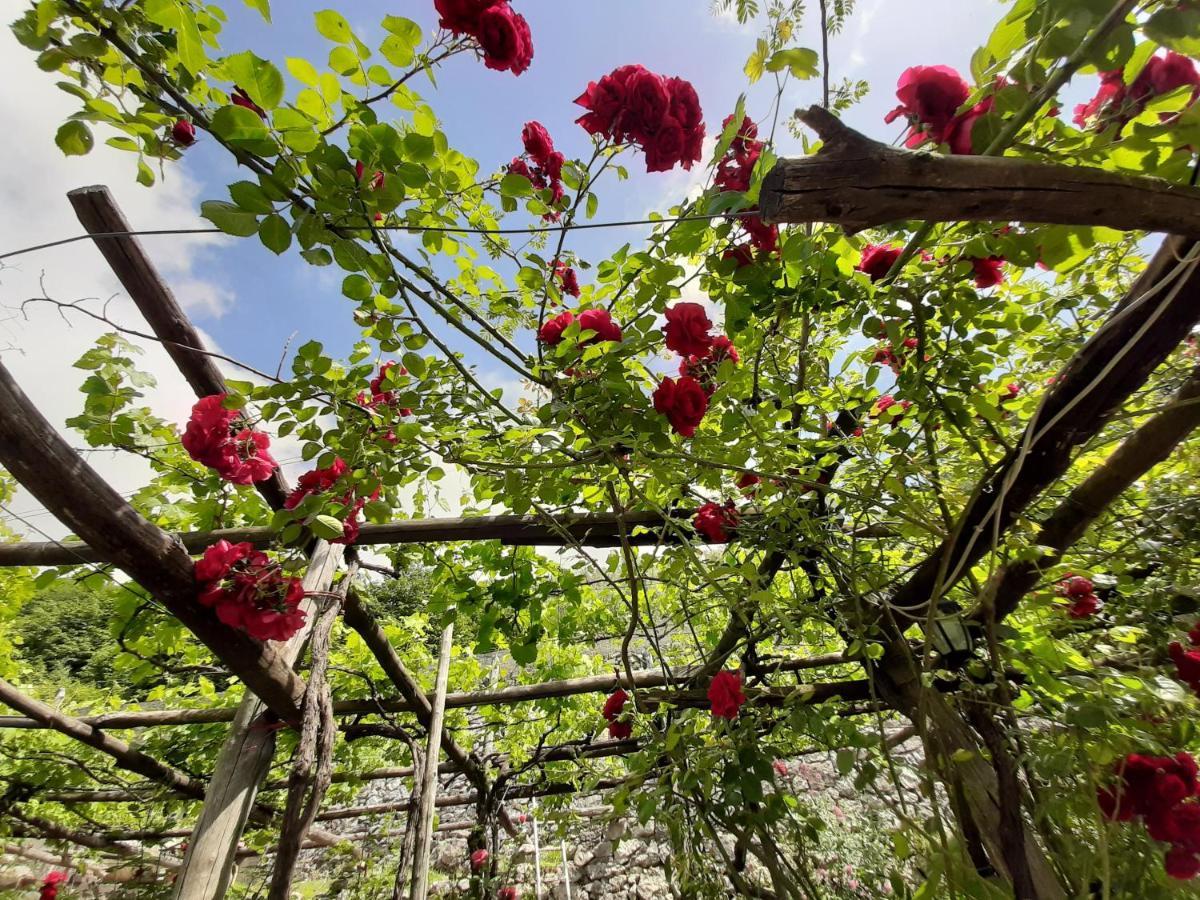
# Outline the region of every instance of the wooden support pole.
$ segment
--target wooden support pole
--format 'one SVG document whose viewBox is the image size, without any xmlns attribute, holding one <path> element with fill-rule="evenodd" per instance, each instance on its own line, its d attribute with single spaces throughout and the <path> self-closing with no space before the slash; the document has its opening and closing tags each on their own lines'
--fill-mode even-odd
<svg viewBox="0 0 1200 900">
<path fill-rule="evenodd" d="M 283 720 L 297 722 L 305 683 L 286 665 L 274 648 L 220 622 L 211 610 L 197 603 L 192 561 L 186 550 L 162 530 L 139 514 L 72 449 L 17 385 L 6 368 L 0 362 L 0 463 L 59 520 L 110 559 L 158 600 Z"/>
<path fill-rule="evenodd" d="M 818 133 L 824 144 L 814 156 L 780 160 L 764 180 L 759 200 L 764 220 L 775 223 L 834 222 L 850 232 L 903 220 L 1024 222 L 1107 227 L 1123 230 L 1141 230 L 1200 237 L 1200 189 L 1147 176 L 1121 174 L 1085 166 L 1068 166 L 1013 158 L 914 152 L 881 144 L 848 127 L 827 110 L 816 106 L 796 113 L 800 121 Z"/>
<path fill-rule="evenodd" d="M 118 237 L 94 237 L 94 243 L 176 365 L 199 397 L 227 391 L 224 378 L 212 358 L 206 354 L 202 339 L 135 236 L 123 235 Z M 71 190 L 67 196 L 80 222 L 89 234 L 95 235 L 133 230 L 106 186 L 94 185 Z M 273 507 L 282 506 L 289 490 L 281 472 L 277 469 L 272 478 L 255 485 Z"/>
<path fill-rule="evenodd" d="M 693 673 L 681 672 L 669 680 L 659 669 L 634 671 L 632 682 L 623 674 L 614 673 L 580 677 L 486 691 L 449 693 L 446 699 L 447 709 L 513 705 L 538 700 L 594 693 L 610 693 L 617 688 L 651 688 L 688 683 Z M 153 727 L 181 726 L 233 721 L 235 707 L 118 712 L 78 717 L 79 721 L 108 730 Z M 384 699 L 381 706 L 385 712 L 412 712 L 420 716 L 429 710 L 427 697 L 422 704 L 419 685 L 393 652 L 381 630 L 377 633 L 371 630 L 368 643 L 377 654 L 390 657 L 384 670 L 405 696 Z M 787 673 L 855 663 L 844 654 L 827 654 L 818 656 L 775 662 L 758 666 L 757 673 Z M 381 704 L 371 699 L 349 699 L 334 702 L 334 714 L 344 716 L 368 714 L 379 710 Z M 45 727 L 32 718 L 0 716 L 0 728 L 33 729 Z M 467 756 L 461 749 L 454 751 L 443 745 L 452 763 Z M 347 625 L 364 624 L 350 612 L 347 600 Z"/>
<path fill-rule="evenodd" d="M 276 732 L 261 701 L 249 693 L 238 707 L 210 780 L 210 792 L 188 845 L 183 868 L 175 885 L 174 900 L 215 900 L 225 895 L 231 880 L 238 846 L 244 829 L 254 807 L 258 790 L 272 762 L 276 744 Z M 315 548 L 303 581 L 306 592 L 327 592 L 344 554 L 344 547 L 320 541 Z M 289 666 L 295 664 L 307 641 L 315 620 L 315 602 L 307 596 L 302 604 L 308 615 L 304 627 L 281 646 L 280 653 Z M 313 838 L 324 843 L 336 843 L 329 835 L 314 834 Z"/>
<path fill-rule="evenodd" d="M 438 784 L 438 764 L 443 736 L 443 727 L 450 660 L 452 654 L 454 626 L 451 622 L 444 628 L 441 639 L 437 674 L 428 731 L 428 739 L 424 762 L 415 846 L 413 857 L 411 900 L 426 900 L 433 839 L 433 820 Z"/>
<path fill-rule="evenodd" d="M 535 516 L 502 515 L 461 518 L 450 517 L 404 520 L 383 524 L 364 524 L 355 543 L 359 546 L 494 540 L 512 546 L 566 546 L 578 543 L 584 546 L 605 548 L 620 545 L 616 517 L 608 514 L 558 516 L 548 521 Z M 111 561 L 101 550 L 81 541 L 45 542 L 30 541 L 0 544 L 0 566 L 46 566 Z M 272 546 L 278 539 L 278 533 L 264 525 L 178 534 L 179 541 L 192 553 L 198 553 L 211 544 L 223 539 L 231 543 L 248 542 L 258 547 Z M 656 513 L 626 514 L 627 527 L 640 529 L 630 535 L 630 544 L 651 546 L 676 542 L 675 532 L 664 528 L 664 518 Z"/>
</svg>

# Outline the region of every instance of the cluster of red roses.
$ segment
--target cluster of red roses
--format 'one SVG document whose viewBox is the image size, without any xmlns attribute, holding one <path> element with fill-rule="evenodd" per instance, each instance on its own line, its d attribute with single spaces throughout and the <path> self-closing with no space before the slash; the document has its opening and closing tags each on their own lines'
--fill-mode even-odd
<svg viewBox="0 0 1200 900">
<path fill-rule="evenodd" d="M 896 245 L 867 244 L 863 250 L 857 270 L 869 276 L 872 282 L 877 282 L 886 276 L 903 252 L 903 247 Z M 987 257 L 972 257 L 967 260 L 972 266 L 974 281 L 977 288 L 984 289 L 996 286 L 1004 282 L 1005 278 L 1003 266 L 1006 261 L 1001 255 Z M 932 258 L 927 252 L 922 251 L 922 258 L 928 261 Z"/>
<path fill-rule="evenodd" d="M 221 540 L 206 549 L 202 559 L 195 563 L 194 572 L 200 591 L 197 599 L 202 605 L 214 608 L 219 619 L 227 625 L 237 628 L 260 640 L 286 641 L 302 627 L 306 614 L 299 606 L 304 596 L 304 589 L 300 579 L 284 575 L 265 553 L 256 549 L 248 542 L 234 544 Z"/>
<path fill-rule="evenodd" d="M 1070 601 L 1067 611 L 1068 615 L 1074 619 L 1088 618 L 1096 612 L 1100 605 L 1100 599 L 1095 595 L 1093 582 L 1085 576 L 1069 574 L 1058 583 L 1057 590 L 1059 594 Z M 1014 383 L 1008 389 L 1010 398 L 1019 392 L 1019 386 Z M 1011 390 L 1015 387 L 1016 391 Z"/>
<path fill-rule="evenodd" d="M 1138 115 L 1153 98 L 1190 85 L 1193 89 L 1190 103 L 1200 96 L 1200 73 L 1190 58 L 1169 50 L 1164 57 L 1152 56 L 1130 86 L 1125 85 L 1123 68 L 1101 73 L 1101 82 L 1097 93 L 1091 100 L 1076 107 L 1074 121 L 1081 128 L 1094 124 L 1098 130 L 1116 124 L 1119 130 L 1129 121 Z"/>
<path fill-rule="evenodd" d="M 434 5 L 439 15 L 440 26 L 456 34 L 466 34 L 477 41 L 482 51 L 485 65 L 492 70 L 509 71 L 518 76 L 529 68 L 534 53 L 530 29 L 524 17 L 512 10 L 508 0 L 434 0 Z"/>
<path fill-rule="evenodd" d="M 725 156 L 719 163 L 713 184 L 721 191 L 742 192 L 749 190 L 753 170 L 765 146 L 762 141 L 757 140 L 757 126 L 748 116 L 744 118 Z M 779 227 L 765 224 L 758 215 L 745 214 L 739 217 L 739 222 L 746 235 L 746 240 L 726 250 L 722 258 L 735 260 L 740 268 L 754 261 L 755 251 L 766 254 L 778 251 Z M 731 115 L 723 121 L 723 129 L 728 127 L 732 119 Z M 752 213 L 757 207 L 752 207 L 746 213 Z"/>
<path fill-rule="evenodd" d="M 1104 817 L 1110 821 L 1129 821 L 1136 817 L 1142 817 L 1151 838 L 1171 845 L 1165 857 L 1165 870 L 1173 879 L 1188 880 L 1200 873 L 1200 802 L 1194 799 L 1200 792 L 1200 785 L 1197 781 L 1197 764 L 1190 754 L 1181 752 L 1172 757 L 1160 757 L 1131 754 L 1121 763 L 1118 772 L 1120 783 L 1111 788 L 1101 788 L 1098 793 L 1098 802 Z"/>
<path fill-rule="evenodd" d="M 298 506 L 308 495 L 328 493 L 349 471 L 349 466 L 338 456 L 329 467 L 313 469 L 299 477 L 297 486 L 285 500 L 285 508 L 290 510 Z M 378 487 L 369 497 L 359 496 L 354 488 L 344 491 L 336 502 L 346 507 L 342 538 L 331 539 L 330 543 L 351 545 L 357 540 L 360 530 L 359 515 L 368 501 L 377 499 L 379 495 Z"/>
<path fill-rule="evenodd" d="M 665 377 L 653 393 L 653 404 L 656 411 L 666 416 L 673 429 L 683 437 L 691 437 L 707 412 L 710 398 L 716 389 L 715 377 L 721 363 L 728 359 L 735 364 L 741 361 L 736 349 L 727 336 L 714 336 L 709 332 L 713 326 L 701 304 L 688 301 L 677 303 L 665 311 L 664 339 L 666 347 L 682 357 L 678 379 Z"/>
<path fill-rule="evenodd" d="M 497 893 L 497 900 L 518 900 L 519 895 L 517 889 L 511 886 L 500 887 Z"/>
<path fill-rule="evenodd" d="M 574 102 L 589 111 L 576 120 L 590 135 L 598 135 L 618 143 L 633 143 L 645 152 L 648 172 L 668 171 L 678 163 L 688 170 L 701 159 L 704 134 L 703 115 L 695 88 L 687 81 L 677 77 L 668 78 L 652 72 L 640 65 L 620 66 L 596 82 L 590 82 L 584 92 Z"/>
<path fill-rule="evenodd" d="M 727 543 L 730 539 L 731 533 L 737 526 L 740 520 L 740 516 L 732 501 L 727 501 L 723 504 L 708 502 L 699 507 L 693 520 L 694 529 L 710 543 Z"/>
<path fill-rule="evenodd" d="M 232 483 L 246 485 L 268 479 L 278 466 L 269 452 L 270 441 L 269 436 L 244 426 L 240 411 L 225 408 L 224 403 L 227 395 L 223 393 L 210 395 L 200 399 L 193 407 L 181 441 L 183 447 L 193 459 L 215 470 L 223 478 Z"/>
<path fill-rule="evenodd" d="M 567 328 L 577 321 L 580 332 L 594 332 L 591 336 L 579 342 L 579 346 L 605 342 L 620 342 L 623 336 L 620 326 L 615 323 L 607 309 L 588 309 L 580 312 L 577 316 L 569 311 L 565 311 L 544 322 L 538 332 L 538 340 L 548 346 L 555 346 L 560 343 Z"/>
<path fill-rule="evenodd" d="M 1177 678 L 1189 686 L 1197 696 L 1200 696 L 1200 623 L 1196 623 L 1188 633 L 1189 648 L 1187 649 L 1178 641 L 1172 642 L 1169 646 L 1169 654 L 1176 667 Z"/>
<path fill-rule="evenodd" d="M 629 696 L 623 689 L 619 688 L 608 697 L 602 711 L 602 715 L 609 723 L 607 727 L 610 737 L 621 740 L 628 739 L 632 733 L 632 722 L 622 716 L 624 708 Z"/>
<path fill-rule="evenodd" d="M 970 87 L 954 68 L 943 65 L 910 67 L 903 72 L 898 82 L 896 94 L 901 103 L 884 118 L 888 124 L 903 116 L 909 124 L 906 146 L 916 148 L 928 141 L 949 146 L 952 154 L 973 154 L 971 135 L 975 123 L 992 109 L 993 98 L 988 96 L 963 113 L 958 112 L 970 95 Z"/>
<path fill-rule="evenodd" d="M 44 878 L 39 890 L 39 900 L 56 900 L 58 893 L 59 885 L 68 881 L 69 877 L 68 873 L 59 870 L 55 870 L 48 873 Z"/>
<path fill-rule="evenodd" d="M 538 191 L 550 189 L 551 195 L 549 202 L 551 206 L 558 204 L 565 194 L 561 177 L 565 156 L 554 148 L 553 141 L 546 128 L 535 120 L 525 123 L 522 132 L 522 140 L 525 152 L 524 156 L 514 157 L 508 168 L 508 173 L 526 177 Z M 547 220 L 556 222 L 561 214 L 553 210 L 542 217 Z"/>
</svg>

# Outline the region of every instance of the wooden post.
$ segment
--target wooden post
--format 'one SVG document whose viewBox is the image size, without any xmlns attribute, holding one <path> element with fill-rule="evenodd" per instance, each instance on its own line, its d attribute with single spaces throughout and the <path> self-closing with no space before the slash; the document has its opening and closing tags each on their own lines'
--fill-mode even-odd
<svg viewBox="0 0 1200 900">
<path fill-rule="evenodd" d="M 440 754 L 447 687 L 454 628 L 452 623 L 442 631 L 437 676 L 428 729 L 428 740 L 422 776 L 421 800 L 418 812 L 419 820 L 414 853 L 411 900 L 426 900 L 433 838 L 433 820 L 438 783 L 438 762 Z"/>
<path fill-rule="evenodd" d="M 136 237 L 126 235 L 118 237 L 94 237 L 94 243 L 180 371 L 200 397 L 226 391 L 224 379 L 212 358 L 205 353 L 203 342 L 167 284 L 156 269 Z M 94 185 L 69 191 L 67 196 L 80 222 L 90 235 L 108 234 L 133 230 L 106 186 Z M 271 478 L 255 485 L 274 509 L 282 505 L 289 491 L 281 471 L 277 470 Z"/>
<path fill-rule="evenodd" d="M 191 839 L 175 888 L 174 900 L 214 900 L 224 896 L 231 882 L 240 838 L 274 754 L 276 733 L 266 715 L 267 709 L 255 696 L 247 694 L 239 706 L 220 753 L 210 782 L 209 793 Z M 329 590 L 333 576 L 343 556 L 344 548 L 321 541 L 316 548 L 304 579 L 306 592 Z M 292 666 L 303 650 L 315 619 L 315 602 L 307 597 L 302 605 L 308 614 L 305 626 L 282 647 L 281 656 Z"/>
</svg>

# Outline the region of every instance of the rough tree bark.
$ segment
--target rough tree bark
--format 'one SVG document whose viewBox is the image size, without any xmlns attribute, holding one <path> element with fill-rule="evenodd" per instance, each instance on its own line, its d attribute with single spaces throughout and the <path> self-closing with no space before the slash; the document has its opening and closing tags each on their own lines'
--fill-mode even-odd
<svg viewBox="0 0 1200 900">
<path fill-rule="evenodd" d="M 764 221 L 784 223 L 823 222 L 837 224 L 851 232 L 902 220 L 1026 222 L 1154 231 L 1200 238 L 1200 189 L 1147 176 L 1125 175 L 1090 167 L 1042 163 L 1008 157 L 952 155 L 898 149 L 879 143 L 848 127 L 828 111 L 816 106 L 796 113 L 799 119 L 819 134 L 824 143 L 817 155 L 781 160 L 765 178 L 759 196 Z"/>
</svg>

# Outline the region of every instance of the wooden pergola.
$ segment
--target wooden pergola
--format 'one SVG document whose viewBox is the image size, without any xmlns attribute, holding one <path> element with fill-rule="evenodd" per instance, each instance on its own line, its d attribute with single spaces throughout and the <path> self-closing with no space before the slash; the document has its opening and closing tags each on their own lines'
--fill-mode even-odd
<svg viewBox="0 0 1200 900">
<path fill-rule="evenodd" d="M 466 806 L 492 812 L 515 835 L 504 801 L 620 787 L 622 779 L 495 787 L 504 761 L 466 751 L 442 726 L 444 712 L 630 689 L 649 705 L 704 706 L 704 685 L 745 640 L 753 608 L 732 609 L 728 627 L 702 663 L 684 672 L 637 671 L 462 693 L 446 692 L 447 637 L 433 694 L 426 693 L 369 608 L 337 572 L 355 570 L 355 553 L 316 539 L 308 549 L 306 628 L 282 645 L 266 645 L 224 625 L 196 601 L 191 555 L 219 538 L 265 546 L 275 537 L 265 526 L 171 536 L 137 513 L 65 442 L 0 364 L 0 464 L 79 538 L 75 541 L 0 544 L 0 566 L 115 565 L 155 597 L 248 689 L 238 707 L 136 710 L 77 717 L 58 712 L 0 680 L 0 700 L 18 714 L 0 718 L 0 728 L 54 730 L 109 756 L 115 766 L 145 778 L 156 791 L 203 804 L 191 830 L 80 834 L 9 807 L 13 836 L 59 839 L 123 858 L 142 853 L 130 844 L 188 836 L 187 852 L 176 872 L 176 899 L 221 898 L 228 888 L 247 824 L 279 826 L 273 896 L 287 886 L 299 850 L 344 841 L 317 823 L 405 811 L 419 826 L 412 863 L 414 896 L 423 896 L 435 807 Z M 1064 896 L 1040 848 L 1030 835 L 1013 843 L 1002 774 L 985 761 L 964 717 L 942 696 L 924 691 L 906 632 L 989 548 L 979 535 L 1005 532 L 1070 467 L 1074 453 L 1102 429 L 1200 321 L 1200 192 L 1192 187 L 1091 169 L 992 157 L 949 157 L 891 149 L 851 131 L 817 107 L 800 115 L 826 142 L 816 156 L 780 162 L 762 189 L 763 216 L 780 223 L 835 222 L 852 230 L 899 220 L 1045 222 L 1170 232 L 1140 278 L 1056 379 L 1018 445 L 984 481 L 951 535 L 916 567 L 869 623 L 884 636 L 885 654 L 875 661 L 837 653 L 758 666 L 749 702 L 770 707 L 838 701 L 848 714 L 884 709 L 925 724 L 923 738 L 929 764 L 952 774 L 987 856 L 1029 897 Z M 1200 425 L 1200 366 L 1183 383 L 1174 402 L 1138 427 L 1040 523 L 1041 558 L 1002 566 L 972 613 L 1002 619 L 1117 497 Z M 363 527 L 359 545 L 495 540 L 509 544 L 572 547 L 659 546 L 688 539 L 687 513 L 649 512 L 408 520 Z M 79 219 L 197 396 L 223 392 L 226 384 L 214 361 L 105 188 L 89 186 L 68 194 Z M 319 745 L 333 740 L 338 718 L 383 712 L 412 713 L 429 739 L 410 767 L 355 773 L 329 771 Z M 306 645 L 326 646 L 337 613 L 361 637 L 395 690 L 385 699 L 330 696 L 318 652 L 306 675 L 297 670 Z M 229 723 L 215 769 L 206 779 L 189 776 L 112 735 L 116 730 Z M 321 809 L 325 788 L 335 781 L 413 778 L 414 797 L 382 805 Z M 563 743 L 536 751 L 535 764 L 618 757 L 641 749 L 635 740 Z M 302 738 L 288 781 L 267 781 L 277 725 L 298 729 Z M 124 789 L 50 792 L 39 798 L 51 802 L 144 803 L 148 791 Z M 290 489 L 280 473 L 257 486 L 270 507 L 280 508 Z M 438 773 L 464 775 L 469 793 L 438 796 Z M 838 673 L 823 681 L 807 682 L 801 673 L 831 668 Z M 259 796 L 285 790 L 283 808 Z"/>
</svg>

